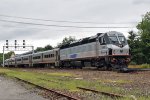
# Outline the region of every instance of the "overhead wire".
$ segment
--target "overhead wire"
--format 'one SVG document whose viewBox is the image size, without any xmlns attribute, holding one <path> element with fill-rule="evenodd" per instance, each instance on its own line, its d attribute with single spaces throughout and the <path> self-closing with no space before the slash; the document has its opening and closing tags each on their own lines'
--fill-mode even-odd
<svg viewBox="0 0 150 100">
<path fill-rule="evenodd" d="M 30 22 L 16 21 L 10 20 L 6 20 L 0 19 L 1 22 L 7 22 L 12 23 L 25 24 L 32 25 L 45 26 L 57 27 L 61 27 L 65 28 L 63 27 L 76 28 L 132 28 L 128 26 L 118 27 L 120 26 L 96 26 L 98 27 L 90 26 L 78 26 L 64 25 L 60 25 L 48 24 L 34 23 Z"/>
<path fill-rule="evenodd" d="M 72 21 L 58 20 L 45 19 L 35 18 L 26 17 L 14 16 L 6 15 L 0 14 L 0 16 L 5 17 L 17 18 L 24 19 L 36 20 L 45 21 L 55 22 L 59 22 L 63 23 L 61 22 L 65 23 L 63 22 L 68 23 L 81 23 L 79 24 L 84 23 L 85 23 L 89 24 L 87 23 L 92 24 L 130 24 L 133 23 L 131 24 L 136 23 L 138 22 L 131 22 L 123 23 L 125 22 L 111 23 L 105 23 L 93 22 L 83 21 L 85 22 L 81 21 Z"/>
</svg>

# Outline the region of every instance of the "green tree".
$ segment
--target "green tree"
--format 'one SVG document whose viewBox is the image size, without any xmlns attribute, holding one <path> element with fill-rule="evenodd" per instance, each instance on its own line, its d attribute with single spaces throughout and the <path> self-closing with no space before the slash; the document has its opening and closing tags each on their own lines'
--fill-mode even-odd
<svg viewBox="0 0 150 100">
<path fill-rule="evenodd" d="M 5 54 L 5 59 L 7 59 L 11 57 L 13 55 L 15 55 L 14 51 L 11 51 Z"/>
<path fill-rule="evenodd" d="M 140 38 L 138 34 L 132 31 L 129 31 L 128 42 L 128 43 L 130 47 L 131 59 L 132 63 L 138 64 L 142 64 L 143 63 L 145 58 L 143 53 L 142 50 L 142 46 Z"/>
<path fill-rule="evenodd" d="M 35 51 L 36 52 L 44 51 L 44 48 L 40 47 L 37 47 Z"/>
<path fill-rule="evenodd" d="M 46 45 L 43 49 L 43 47 L 37 47 L 35 51 L 36 52 L 44 51 L 53 49 L 54 48 L 50 45 Z"/>
<path fill-rule="evenodd" d="M 56 46 L 59 47 L 62 45 L 66 44 L 70 44 L 72 42 L 76 41 L 75 37 L 69 36 L 70 37 L 66 37 L 62 40 L 63 41 Z"/>
<path fill-rule="evenodd" d="M 14 51 L 10 51 L 10 52 L 4 54 L 6 60 L 7 59 L 9 58 L 13 55 L 15 55 Z M 0 53 L 0 64 L 2 64 L 3 60 L 3 53 Z"/>
<path fill-rule="evenodd" d="M 44 50 L 50 50 L 54 48 L 50 45 L 46 45 L 44 48 Z"/>
<path fill-rule="evenodd" d="M 150 12 L 148 12 L 142 17 L 142 21 L 138 23 L 137 28 L 139 31 L 140 37 L 141 39 L 142 51 L 143 55 L 144 53 L 145 59 L 144 63 L 149 63 L 150 65 Z"/>
</svg>

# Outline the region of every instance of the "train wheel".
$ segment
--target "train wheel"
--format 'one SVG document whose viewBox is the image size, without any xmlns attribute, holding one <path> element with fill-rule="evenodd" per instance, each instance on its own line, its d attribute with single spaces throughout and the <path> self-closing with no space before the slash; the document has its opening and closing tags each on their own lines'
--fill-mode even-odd
<svg viewBox="0 0 150 100">
<path fill-rule="evenodd" d="M 91 60 L 91 67 L 95 67 L 96 65 L 95 64 L 95 60 Z"/>
<path fill-rule="evenodd" d="M 106 64 L 105 60 L 97 60 L 95 63 L 96 67 L 98 68 L 107 67 Z"/>
</svg>

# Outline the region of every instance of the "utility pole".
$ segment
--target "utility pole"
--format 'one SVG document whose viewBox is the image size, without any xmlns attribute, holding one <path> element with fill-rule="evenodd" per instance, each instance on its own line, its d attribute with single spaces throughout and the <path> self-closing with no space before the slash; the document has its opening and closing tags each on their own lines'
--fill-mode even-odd
<svg viewBox="0 0 150 100">
<path fill-rule="evenodd" d="M 4 58 L 5 60 L 4 55 L 4 45 L 3 48 L 3 68 L 5 65 Z"/>
</svg>

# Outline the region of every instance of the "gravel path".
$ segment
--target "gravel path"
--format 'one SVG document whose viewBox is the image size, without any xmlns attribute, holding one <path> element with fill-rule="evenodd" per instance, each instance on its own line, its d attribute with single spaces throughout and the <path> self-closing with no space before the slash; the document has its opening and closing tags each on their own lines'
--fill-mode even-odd
<svg viewBox="0 0 150 100">
<path fill-rule="evenodd" d="M 39 95 L 38 95 L 35 93 L 29 90 L 28 90 L 22 86 L 20 86 L 22 85 L 16 82 L 11 79 L 10 79 L 3 77 L 0 76 L 0 100 L 48 100 L 44 98 Z"/>
</svg>

